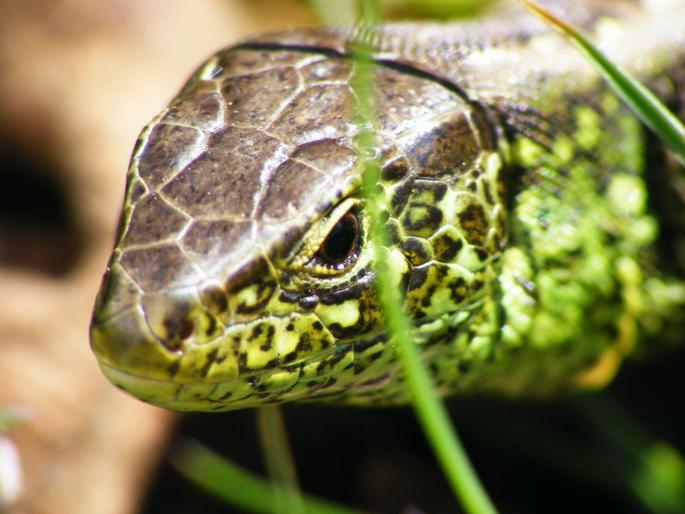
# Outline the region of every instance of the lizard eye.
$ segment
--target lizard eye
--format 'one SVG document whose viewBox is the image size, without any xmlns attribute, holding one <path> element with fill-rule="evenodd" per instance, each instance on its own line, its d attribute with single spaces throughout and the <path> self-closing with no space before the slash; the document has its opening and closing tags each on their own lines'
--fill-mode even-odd
<svg viewBox="0 0 685 514">
<path fill-rule="evenodd" d="M 361 243 L 361 228 L 357 212 L 351 210 L 341 217 L 338 221 L 332 228 L 316 253 L 315 257 L 319 264 L 334 269 L 339 269 L 344 266 L 357 256 Z"/>
</svg>

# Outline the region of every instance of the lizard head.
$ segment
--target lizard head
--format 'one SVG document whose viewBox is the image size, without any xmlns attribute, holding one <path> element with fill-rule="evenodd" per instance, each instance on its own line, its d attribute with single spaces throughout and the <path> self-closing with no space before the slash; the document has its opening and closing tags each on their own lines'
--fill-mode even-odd
<svg viewBox="0 0 685 514">
<path fill-rule="evenodd" d="M 383 327 L 376 291 L 358 156 L 355 148 L 354 93 L 349 84 L 355 65 L 352 59 L 312 49 L 242 47 L 220 51 L 196 72 L 172 103 L 143 130 L 131 160 L 122 216 L 115 245 L 95 306 L 91 329 L 91 345 L 105 374 L 113 383 L 147 402 L 182 410 L 227 410 L 273 402 L 335 398 L 357 403 L 404 401 L 393 347 Z M 493 139 L 481 113 L 459 94 L 429 76 L 381 65 L 376 72 L 378 122 L 376 155 L 382 167 L 380 182 L 391 246 L 387 254 L 405 295 L 405 308 L 415 321 L 417 342 L 427 346 L 455 334 L 455 313 L 464 312 L 460 324 L 467 320 L 488 282 L 488 268 L 502 244 L 503 214 L 499 199 L 499 158 L 493 151 Z"/>
</svg>

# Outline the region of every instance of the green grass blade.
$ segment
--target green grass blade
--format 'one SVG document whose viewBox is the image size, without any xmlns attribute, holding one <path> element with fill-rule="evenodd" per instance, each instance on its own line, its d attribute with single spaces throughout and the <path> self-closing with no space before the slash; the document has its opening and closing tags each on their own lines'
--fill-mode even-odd
<svg viewBox="0 0 685 514">
<path fill-rule="evenodd" d="M 649 90 L 612 62 L 605 56 L 586 38 L 578 31 L 530 0 L 521 0 L 525 7 L 549 24 L 563 36 L 573 43 L 576 48 L 596 67 L 607 82 L 622 99 L 635 113 L 660 139 L 674 154 L 680 163 L 685 167 L 685 127 Z"/>
<path fill-rule="evenodd" d="M 221 458 L 200 444 L 192 442 L 186 444 L 172 456 L 172 463 L 183 476 L 201 488 L 218 498 L 232 505 L 257 514 L 274 514 L 274 506 L 277 501 L 272 483 L 262 479 Z M 314 497 L 302 496 L 301 501 L 304 514 L 362 514 L 362 512 L 336 505 Z"/>
<path fill-rule="evenodd" d="M 257 409 L 257 416 L 259 436 L 266 467 L 271 480 L 275 498 L 275 512 L 285 514 L 304 514 L 301 495 L 298 484 L 296 470 L 288 444 L 285 426 L 282 417 L 280 408 L 276 406 L 267 406 Z"/>
<path fill-rule="evenodd" d="M 685 458 L 671 445 L 653 438 L 643 430 L 641 426 L 608 397 L 600 395 L 577 400 L 578 411 L 606 440 L 608 444 L 614 446 L 622 459 L 621 473 L 623 485 L 631 490 L 634 495 L 652 512 L 659 514 L 672 514 L 685 512 Z"/>
<path fill-rule="evenodd" d="M 363 164 L 362 184 L 370 223 L 370 238 L 374 259 L 379 295 L 383 310 L 386 328 L 397 346 L 399 357 L 406 379 L 408 391 L 419 421 L 448 480 L 466 512 L 473 514 L 487 514 L 496 512 L 468 459 L 443 405 L 437 396 L 417 348 L 411 338 L 412 326 L 402 309 L 403 299 L 398 287 L 398 278 L 391 268 L 386 249 L 390 247 L 382 216 L 383 209 L 380 195 L 377 187 L 380 175 L 379 165 L 374 156 L 374 129 L 377 125 L 375 113 L 373 72 L 374 65 L 369 58 L 370 48 L 359 42 L 357 50 L 357 66 L 351 83 L 357 100 L 356 123 L 361 129 L 356 142 L 358 155 Z M 371 16 L 378 11 L 376 2 L 365 2 L 365 20 L 372 23 L 377 19 Z"/>
<path fill-rule="evenodd" d="M 411 325 L 402 310 L 402 299 L 384 249 L 388 247 L 384 224 L 380 220 L 381 210 L 377 194 L 368 194 L 367 199 L 367 206 L 371 220 L 371 236 L 374 242 L 377 280 L 380 298 L 383 309 L 387 330 L 391 333 L 398 348 L 399 357 L 404 371 L 412 404 L 429 441 L 454 491 L 467 512 L 474 514 L 492 513 L 496 512 L 475 473 L 451 424 L 444 407 L 437 396 L 417 348 L 411 338 Z M 374 191 L 379 177 L 379 168 L 377 163 L 370 161 L 365 164 L 363 184 L 365 192 Z M 362 153 L 365 146 L 361 136 L 360 146 Z"/>
</svg>

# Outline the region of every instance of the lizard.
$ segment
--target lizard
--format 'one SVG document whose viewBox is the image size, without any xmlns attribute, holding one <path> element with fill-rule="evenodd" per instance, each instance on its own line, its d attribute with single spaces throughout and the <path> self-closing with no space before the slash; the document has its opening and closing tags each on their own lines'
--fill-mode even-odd
<svg viewBox="0 0 685 514">
<path fill-rule="evenodd" d="M 677 339 L 683 316 L 682 200 L 672 173 L 674 166 L 590 66 L 557 36 L 513 2 L 504 2 L 494 13 L 478 21 L 311 28 L 254 36 L 209 56 L 165 109 L 141 133 L 131 158 L 122 213 L 113 251 L 96 301 L 90 330 L 91 346 L 105 375 L 117 386 L 149 403 L 181 411 L 220 411 L 294 401 L 319 401 L 366 405 L 402 404 L 408 400 L 393 338 L 386 330 L 378 298 L 355 135 L 354 47 L 359 39 L 370 42 L 377 116 L 374 153 L 381 167 L 379 187 L 390 245 L 386 252 L 412 324 L 412 336 L 440 394 L 491 392 L 513 395 L 547 395 L 582 388 L 600 388 L 612 379 L 624 357 L 645 348 L 645 341 Z M 685 4 L 677 0 L 557 1 L 549 3 L 685 117 Z"/>
</svg>

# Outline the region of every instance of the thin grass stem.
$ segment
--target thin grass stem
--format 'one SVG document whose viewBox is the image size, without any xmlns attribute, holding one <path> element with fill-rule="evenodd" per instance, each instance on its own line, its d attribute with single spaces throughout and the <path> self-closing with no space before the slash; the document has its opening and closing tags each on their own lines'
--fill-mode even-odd
<svg viewBox="0 0 685 514">
<path fill-rule="evenodd" d="M 473 514 L 488 514 L 496 512 L 467 457 L 442 403 L 438 398 L 421 358 L 420 352 L 411 338 L 412 324 L 402 310 L 403 299 L 398 287 L 399 277 L 392 271 L 388 256 L 389 242 L 383 219 L 384 210 L 378 185 L 380 177 L 380 168 L 375 156 L 374 130 L 377 126 L 375 107 L 374 74 L 375 65 L 370 57 L 371 48 L 361 41 L 357 45 L 355 74 L 352 79 L 352 89 L 357 100 L 356 125 L 361 128 L 356 141 L 358 155 L 363 166 L 362 184 L 370 226 L 370 244 L 373 251 L 378 290 L 386 327 L 389 334 L 389 344 L 395 344 L 406 381 L 408 393 L 420 423 L 453 490 L 466 512 Z M 364 3 L 363 18 L 368 26 L 377 21 L 378 2 L 368 1 Z"/>
<path fill-rule="evenodd" d="M 277 514 L 304 514 L 301 494 L 298 484 L 296 469 L 287 439 L 287 435 L 280 408 L 276 406 L 266 406 L 257 409 L 257 420 L 259 437 L 266 466 L 271 481 L 275 499 L 274 510 Z"/>
<path fill-rule="evenodd" d="M 195 442 L 188 442 L 172 455 L 172 465 L 187 479 L 214 496 L 229 504 L 249 512 L 259 514 L 273 514 L 276 500 L 272 483 L 262 479 L 221 458 L 205 447 Z M 362 512 L 309 496 L 302 496 L 301 501 L 304 514 L 363 514 Z"/>
<path fill-rule="evenodd" d="M 580 32 L 530 0 L 521 0 L 524 6 L 551 26 L 564 37 L 570 41 L 597 69 L 605 80 L 619 96 L 633 111 L 659 138 L 674 154 L 680 163 L 685 167 L 685 126 L 649 90 L 638 81 L 611 61 L 600 51 Z"/>
</svg>

